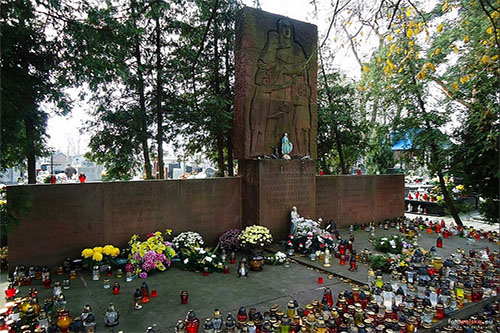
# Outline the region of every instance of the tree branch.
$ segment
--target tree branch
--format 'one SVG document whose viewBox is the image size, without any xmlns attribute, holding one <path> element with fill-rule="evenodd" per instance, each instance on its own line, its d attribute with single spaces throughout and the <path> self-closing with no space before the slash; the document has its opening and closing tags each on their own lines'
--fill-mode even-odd
<svg viewBox="0 0 500 333">
<path fill-rule="evenodd" d="M 469 108 L 473 107 L 468 103 L 460 99 L 456 98 L 449 88 L 440 80 L 438 79 L 434 79 L 434 82 L 438 84 L 446 95 L 451 98 L 455 101 L 459 103 L 468 108 Z"/>
<path fill-rule="evenodd" d="M 401 2 L 401 0 L 397 0 L 399 1 L 397 2 L 393 11 L 393 13 L 391 17 L 391 19 L 388 25 L 388 29 L 390 29 L 393 21 L 396 15 L 396 13 L 399 7 L 399 5 Z"/>
<path fill-rule="evenodd" d="M 352 51 L 357 61 L 361 68 L 362 70 L 363 66 L 363 65 L 356 50 L 353 39 L 350 35 L 345 26 L 344 24 L 342 27 L 349 40 Z"/>
</svg>

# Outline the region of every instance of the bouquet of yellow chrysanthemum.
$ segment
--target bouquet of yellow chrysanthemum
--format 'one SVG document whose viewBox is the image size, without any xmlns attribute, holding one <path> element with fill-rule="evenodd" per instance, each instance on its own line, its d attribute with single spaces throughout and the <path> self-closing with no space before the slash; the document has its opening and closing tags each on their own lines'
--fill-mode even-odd
<svg viewBox="0 0 500 333">
<path fill-rule="evenodd" d="M 273 240 L 272 236 L 268 228 L 263 226 L 257 225 L 253 225 L 245 228 L 240 234 L 239 239 L 241 247 L 249 249 L 262 249 L 266 246 L 270 245 Z"/>
<path fill-rule="evenodd" d="M 120 253 L 120 249 L 111 245 L 105 245 L 104 247 L 100 247 L 100 246 L 92 248 L 87 248 L 83 250 L 81 254 L 84 259 L 84 267 L 91 267 L 95 265 L 112 265 L 113 261 Z"/>
<path fill-rule="evenodd" d="M 171 261 L 176 253 L 171 243 L 164 240 L 163 234 L 158 231 L 157 232 L 148 234 L 146 241 L 140 241 L 138 235 L 133 235 L 129 241 L 130 251 L 128 258 L 128 262 L 125 268 L 127 272 L 132 272 L 142 278 L 147 278 L 147 272 L 156 269 L 163 271 L 171 265 Z M 172 230 L 167 230 L 165 234 L 169 235 Z"/>
</svg>

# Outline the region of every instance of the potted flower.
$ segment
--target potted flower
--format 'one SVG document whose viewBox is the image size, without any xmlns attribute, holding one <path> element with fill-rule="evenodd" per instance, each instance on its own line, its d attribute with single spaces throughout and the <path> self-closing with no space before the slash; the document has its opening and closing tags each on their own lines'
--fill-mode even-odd
<svg viewBox="0 0 500 333">
<path fill-rule="evenodd" d="M 188 249 L 194 247 L 199 246 L 204 244 L 204 242 L 200 234 L 196 232 L 190 231 L 184 231 L 186 232 L 181 232 L 180 234 L 173 238 L 172 242 L 174 247 L 177 251 L 179 251 L 184 248 Z"/>
<path fill-rule="evenodd" d="M 215 272 L 223 272 L 223 261 L 220 257 L 216 255 L 216 249 L 212 250 L 205 248 L 196 246 L 189 248 L 184 248 L 179 252 L 180 262 L 180 267 L 185 270 L 203 272 L 204 275 Z"/>
<path fill-rule="evenodd" d="M 148 234 L 145 241 L 140 241 L 139 236 L 134 234 L 129 241 L 130 251 L 128 258 L 128 263 L 126 266 L 126 271 L 137 275 L 141 278 L 146 278 L 149 272 L 156 270 L 164 271 L 168 267 L 170 267 L 172 259 L 176 253 L 171 242 L 165 241 L 164 236 L 161 232 L 157 231 L 157 232 Z M 166 235 L 170 234 L 172 230 L 167 230 Z"/>
<path fill-rule="evenodd" d="M 264 262 L 264 258 L 261 253 L 264 248 L 272 243 L 273 239 L 269 229 L 263 226 L 256 225 L 252 225 L 245 228 L 241 233 L 239 237 L 240 245 L 251 252 L 251 255 L 249 261 L 250 269 L 256 271 L 262 270 L 262 266 Z"/>
<path fill-rule="evenodd" d="M 218 246 L 223 249 L 227 251 L 234 251 L 238 250 L 240 245 L 239 238 L 241 231 L 240 229 L 230 229 L 219 236 Z"/>
<path fill-rule="evenodd" d="M 103 247 L 99 246 L 92 248 L 87 248 L 82 250 L 81 254 L 84 260 L 83 266 L 86 268 L 91 268 L 95 266 L 104 266 L 106 267 L 110 265 L 114 265 L 114 260 L 120 253 L 120 249 L 111 245 L 106 245 Z"/>
</svg>

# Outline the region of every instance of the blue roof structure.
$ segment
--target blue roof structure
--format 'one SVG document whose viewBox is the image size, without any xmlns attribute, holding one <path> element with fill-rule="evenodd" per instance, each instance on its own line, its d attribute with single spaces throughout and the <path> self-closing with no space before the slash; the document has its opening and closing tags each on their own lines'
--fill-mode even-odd
<svg viewBox="0 0 500 333">
<path fill-rule="evenodd" d="M 396 151 L 408 150 L 413 148 L 413 142 L 411 138 L 410 137 L 410 133 L 406 132 L 403 138 L 400 138 L 396 140 L 396 135 L 394 132 L 392 135 L 392 140 L 394 143 L 391 149 L 391 150 Z"/>
</svg>

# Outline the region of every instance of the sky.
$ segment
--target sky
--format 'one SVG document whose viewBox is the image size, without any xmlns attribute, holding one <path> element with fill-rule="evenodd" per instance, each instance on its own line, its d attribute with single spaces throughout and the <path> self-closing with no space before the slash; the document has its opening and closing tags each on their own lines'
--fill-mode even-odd
<svg viewBox="0 0 500 333">
<path fill-rule="evenodd" d="M 82 154 L 89 151 L 88 146 L 90 138 L 88 133 L 81 134 L 80 130 L 84 125 L 85 121 L 90 119 L 86 112 L 88 111 L 84 102 L 76 105 L 69 116 L 59 116 L 51 114 L 48 123 L 48 128 L 47 132 L 49 136 L 48 145 L 54 149 L 70 155 Z M 260 0 L 261 9 L 272 13 L 290 17 L 290 18 L 315 24 L 318 26 L 318 33 L 320 36 L 325 35 L 328 28 L 328 16 L 331 15 L 332 9 L 329 1 L 318 1 L 319 6 L 325 6 L 318 8 L 318 18 L 313 17 L 314 9 L 311 0 Z M 359 73 L 359 66 L 350 54 L 349 55 L 347 47 L 345 51 L 337 53 L 334 61 L 334 65 L 342 70 L 348 77 L 356 77 Z M 244 0 L 241 2 L 250 7 L 254 7 L 255 0 Z M 173 150 L 167 147 L 167 158 L 173 154 Z M 69 93 L 76 98 L 76 90 L 73 90 Z"/>
</svg>

